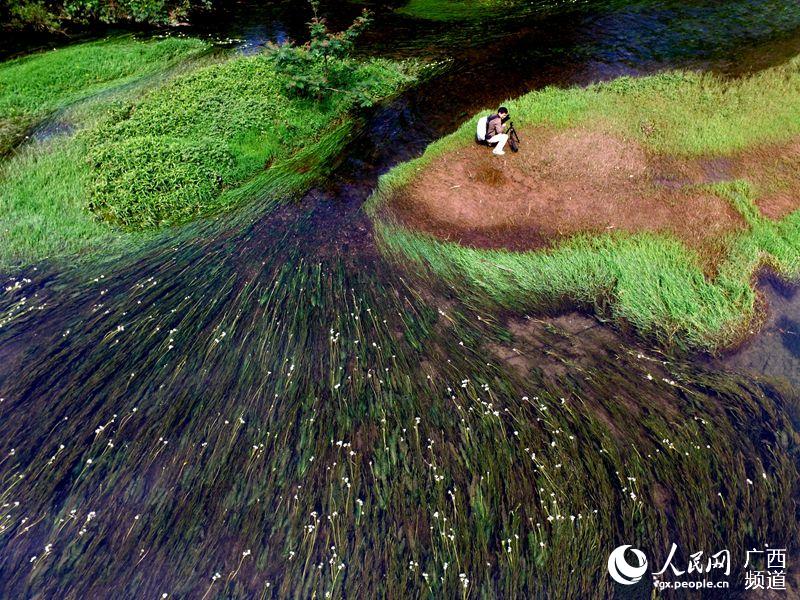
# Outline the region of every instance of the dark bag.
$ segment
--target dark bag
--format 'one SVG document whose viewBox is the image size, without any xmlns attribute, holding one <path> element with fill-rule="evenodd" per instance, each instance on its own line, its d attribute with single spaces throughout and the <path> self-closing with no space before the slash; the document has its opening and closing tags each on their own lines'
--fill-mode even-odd
<svg viewBox="0 0 800 600">
<path fill-rule="evenodd" d="M 508 143 L 509 148 L 515 153 L 519 151 L 519 146 L 520 140 L 515 128 L 512 121 L 509 126 L 508 133 L 509 138 Z"/>
</svg>

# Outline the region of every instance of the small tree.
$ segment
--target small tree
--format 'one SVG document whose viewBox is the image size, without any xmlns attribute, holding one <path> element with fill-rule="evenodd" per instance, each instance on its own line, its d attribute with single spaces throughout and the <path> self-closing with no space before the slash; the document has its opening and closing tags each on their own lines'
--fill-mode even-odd
<svg viewBox="0 0 800 600">
<path fill-rule="evenodd" d="M 356 40 L 372 21 L 370 10 L 364 9 L 348 28 L 340 32 L 331 32 L 328 28 L 326 19 L 319 16 L 319 0 L 309 0 L 314 15 L 308 24 L 310 40 L 300 48 L 289 43 L 273 47 L 273 58 L 277 70 L 283 78 L 285 88 L 288 93 L 321 99 L 330 92 L 358 93 L 347 89 L 352 85 L 353 65 L 348 61 Z"/>
</svg>

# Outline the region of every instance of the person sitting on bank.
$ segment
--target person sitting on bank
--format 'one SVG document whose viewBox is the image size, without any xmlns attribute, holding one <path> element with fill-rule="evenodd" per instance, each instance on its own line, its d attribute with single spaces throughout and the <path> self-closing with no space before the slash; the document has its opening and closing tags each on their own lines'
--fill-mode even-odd
<svg viewBox="0 0 800 600">
<path fill-rule="evenodd" d="M 504 124 L 510 114 L 506 107 L 500 106 L 496 114 L 489 116 L 487 124 L 486 142 L 490 145 L 495 145 L 493 152 L 494 155 L 505 155 L 504 149 L 509 137 L 504 131 L 505 126 Z"/>
</svg>

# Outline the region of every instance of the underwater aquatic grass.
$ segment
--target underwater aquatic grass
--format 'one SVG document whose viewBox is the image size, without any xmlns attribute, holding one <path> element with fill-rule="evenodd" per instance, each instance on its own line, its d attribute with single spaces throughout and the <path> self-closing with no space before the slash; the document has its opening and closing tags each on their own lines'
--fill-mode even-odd
<svg viewBox="0 0 800 600">
<path fill-rule="evenodd" d="M 51 304 L 43 293 L 0 329 L 3 341 L 25 338 L 27 362 L 22 378 L 0 366 L 3 446 L 0 450 L 1 590 L 4 595 L 54 594 L 243 597 L 329 596 L 604 597 L 611 592 L 604 564 L 610 548 L 631 542 L 661 561 L 673 540 L 689 550 L 730 548 L 735 555 L 764 540 L 791 545 L 798 528 L 792 497 L 798 491 L 797 437 L 775 389 L 728 374 L 715 375 L 630 346 L 594 340 L 590 358 L 576 359 L 564 330 L 532 321 L 523 336 L 507 320 L 449 299 L 457 289 L 436 291 L 376 265 L 366 268 L 342 259 L 315 256 L 303 233 L 310 224 L 302 214 L 274 244 L 245 243 L 275 228 L 267 217 L 231 238 L 194 238 L 177 248 L 165 243 L 145 261 L 127 260 L 121 271 L 84 273 L 61 303 Z M 532 358 L 522 371 L 501 358 L 514 350 Z M 23 283 L 3 298 L 2 311 L 28 292 Z M 44 315 L 59 319 L 59 330 L 46 329 Z"/>
</svg>

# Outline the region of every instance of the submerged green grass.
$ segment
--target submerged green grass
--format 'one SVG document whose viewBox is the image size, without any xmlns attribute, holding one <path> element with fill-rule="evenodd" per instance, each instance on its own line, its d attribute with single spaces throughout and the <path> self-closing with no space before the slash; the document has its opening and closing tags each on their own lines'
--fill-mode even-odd
<svg viewBox="0 0 800 600">
<path fill-rule="evenodd" d="M 0 594 L 4 597 L 98 597 L 285 598 L 608 598 L 615 592 L 605 566 L 609 551 L 623 543 L 642 548 L 655 563 L 663 564 L 673 541 L 681 553 L 732 551 L 731 589 L 742 587 L 745 550 L 765 543 L 796 550 L 799 433 L 788 415 L 792 404 L 770 385 L 727 373 L 715 374 L 609 338 L 598 327 L 573 337 L 552 324 L 522 319 L 516 325 L 460 300 L 459 294 L 369 263 L 317 254 L 309 215 L 302 215 L 192 238 L 174 247 L 170 239 L 138 256 L 128 255 L 111 271 L 95 265 L 76 278 L 58 277 L 58 302 L 31 297 L 24 281 L 0 299 L 0 343 L 26 339 L 24 370 L 0 360 L 0 433 L 7 442 L 0 465 Z"/>
<path fill-rule="evenodd" d="M 569 301 L 596 308 L 599 314 L 633 325 L 638 331 L 686 346 L 714 349 L 736 342 L 756 318 L 756 297 L 750 282 L 756 270 L 765 263 L 787 277 L 800 275 L 800 217 L 797 212 L 776 223 L 760 216 L 753 187 L 746 181 L 721 182 L 709 188 L 729 202 L 746 220 L 749 229 L 724 241 L 726 253 L 713 276 L 705 275 L 701 258 L 677 240 L 664 235 L 617 234 L 594 237 L 580 236 L 547 251 L 517 253 L 466 248 L 409 231 L 381 216 L 380 205 L 423 172 L 433 159 L 474 142 L 474 119 L 453 134 L 432 144 L 421 158 L 399 166 L 384 176 L 367 208 L 380 222 L 378 229 L 387 252 L 408 258 L 450 280 L 457 280 L 497 304 L 519 308 Z M 800 58 L 747 78 L 728 81 L 709 74 L 675 72 L 637 79 L 625 78 L 583 89 L 544 89 L 507 102 L 517 126 L 545 125 L 562 129 L 597 124 L 636 140 L 654 153 L 683 157 L 727 155 L 756 146 L 784 142 L 800 134 Z"/>
</svg>

